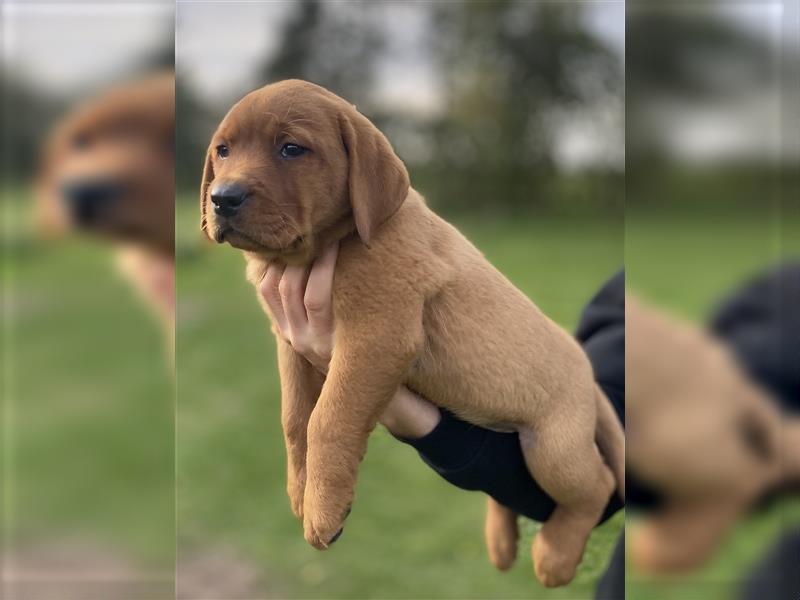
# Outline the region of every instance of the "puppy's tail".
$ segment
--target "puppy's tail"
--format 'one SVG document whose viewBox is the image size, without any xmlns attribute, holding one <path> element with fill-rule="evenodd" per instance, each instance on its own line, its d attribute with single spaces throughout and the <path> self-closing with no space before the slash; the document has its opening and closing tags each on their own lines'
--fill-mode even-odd
<svg viewBox="0 0 800 600">
<path fill-rule="evenodd" d="M 599 387 L 595 385 L 595 392 L 597 411 L 596 442 L 606 462 L 609 466 L 616 480 L 619 495 L 624 501 L 625 497 L 625 438 L 622 426 L 610 402 Z"/>
</svg>

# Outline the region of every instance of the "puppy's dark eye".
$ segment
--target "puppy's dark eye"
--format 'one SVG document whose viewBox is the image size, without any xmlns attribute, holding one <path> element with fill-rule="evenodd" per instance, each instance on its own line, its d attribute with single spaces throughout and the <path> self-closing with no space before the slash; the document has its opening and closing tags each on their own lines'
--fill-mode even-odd
<svg viewBox="0 0 800 600">
<path fill-rule="evenodd" d="M 228 146 L 224 145 L 225 144 L 221 144 L 216 147 L 216 152 L 218 157 L 222 159 L 224 159 L 228 157 L 230 152 Z"/>
<path fill-rule="evenodd" d="M 306 153 L 309 150 L 297 144 L 291 143 L 287 143 L 282 146 L 280 153 L 282 155 L 280 156 L 286 159 L 290 159 L 298 157 Z"/>
</svg>

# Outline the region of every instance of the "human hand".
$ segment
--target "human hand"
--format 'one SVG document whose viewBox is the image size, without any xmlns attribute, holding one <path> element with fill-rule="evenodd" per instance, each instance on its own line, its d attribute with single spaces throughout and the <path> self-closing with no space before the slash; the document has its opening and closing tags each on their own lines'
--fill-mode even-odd
<svg viewBox="0 0 800 600">
<path fill-rule="evenodd" d="M 292 346 L 292 348 L 320 372 L 326 375 L 332 354 L 334 329 L 332 299 L 333 276 L 338 252 L 338 243 L 334 243 L 324 250 L 310 267 L 283 266 L 273 262 L 269 266 L 260 287 L 260 291 L 269 308 L 277 334 Z"/>
</svg>

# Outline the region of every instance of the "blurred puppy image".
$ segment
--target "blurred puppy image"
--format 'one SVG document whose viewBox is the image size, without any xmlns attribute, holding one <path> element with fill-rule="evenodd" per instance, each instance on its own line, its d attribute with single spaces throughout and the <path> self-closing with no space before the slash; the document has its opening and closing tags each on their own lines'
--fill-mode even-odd
<svg viewBox="0 0 800 600">
<path fill-rule="evenodd" d="M 212 240 L 244 250 L 248 278 L 258 289 L 271 262 L 306 266 L 331 243 L 340 242 L 333 292 L 335 345 L 329 371 L 324 378 L 283 340 L 278 340 L 283 422 L 288 459 L 288 492 L 294 513 L 303 520 L 306 540 L 320 550 L 337 540 L 352 502 L 359 464 L 380 414 L 402 382 L 430 401 L 477 425 L 518 432 L 530 472 L 559 505 L 533 541 L 534 571 L 545 586 L 561 586 L 573 579 L 587 540 L 615 489 L 624 497 L 624 437 L 620 423 L 593 378 L 591 366 L 579 345 L 496 270 L 457 230 L 433 213 L 410 184 L 407 170 L 381 132 L 351 104 L 317 85 L 290 79 L 252 92 L 232 107 L 211 139 L 201 185 L 201 227 Z M 490 556 L 497 567 L 508 569 L 516 553 L 516 515 L 490 500 L 488 519 Z M 314 311 L 314 298 L 306 298 L 308 311 Z"/>
<path fill-rule="evenodd" d="M 174 326 L 174 128 L 175 124 L 174 73 L 166 72 L 113 88 L 79 105 L 54 130 L 44 149 L 38 185 L 38 220 L 45 233 L 53 235 L 71 231 L 84 232 L 107 240 L 116 248 L 121 270 L 162 318 L 168 338 L 172 339 Z"/>
<path fill-rule="evenodd" d="M 626 299 L 626 437 L 629 472 L 656 489 L 665 500 L 630 531 L 630 555 L 632 563 L 644 572 L 661 573 L 694 569 L 706 563 L 731 529 L 762 496 L 778 487 L 796 485 L 800 480 L 800 427 L 796 418 L 784 420 L 778 407 L 763 388 L 751 380 L 737 363 L 731 352 L 710 334 L 632 296 Z"/>
</svg>

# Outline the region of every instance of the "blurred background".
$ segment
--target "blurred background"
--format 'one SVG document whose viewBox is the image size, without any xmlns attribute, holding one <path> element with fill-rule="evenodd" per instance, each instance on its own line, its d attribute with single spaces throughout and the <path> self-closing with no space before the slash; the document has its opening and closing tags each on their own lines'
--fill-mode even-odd
<svg viewBox="0 0 800 600">
<path fill-rule="evenodd" d="M 254 3 L 178 3 L 176 24 L 177 110 L 177 231 L 178 293 L 177 358 L 178 387 L 177 442 L 179 596 L 192 597 L 590 598 L 624 522 L 622 513 L 594 534 L 575 582 L 567 588 L 545 592 L 535 580 L 529 556 L 534 524 L 527 523 L 517 565 L 510 573 L 498 574 L 488 562 L 483 544 L 483 496 L 452 489 L 428 469 L 410 448 L 400 445 L 381 429 L 375 432 L 360 473 L 356 504 L 341 541 L 324 554 L 307 546 L 285 495 L 285 458 L 279 418 L 279 389 L 273 340 L 238 251 L 200 241 L 198 200 L 201 170 L 210 136 L 230 106 L 248 92 L 274 81 L 294 77 L 319 83 L 351 101 L 385 132 L 409 168 L 412 182 L 434 209 L 458 226 L 501 271 L 568 330 L 574 327 L 582 306 L 622 264 L 624 189 L 624 6 L 622 2 L 298 2 Z M 202 567 L 215 584 L 202 590 L 184 579 Z M 235 571 L 214 568 L 232 555 L 251 567 Z"/>
<path fill-rule="evenodd" d="M 116 268 L 116 248 L 107 240 L 71 231 L 46 239 L 34 219 L 40 202 L 35 189 L 42 172 L 43 149 L 65 118 L 108 89 L 173 65 L 174 4 L 170 2 L 7 2 L 2 2 L 2 190 L 0 194 L 2 237 L 2 488 L 2 598 L 164 598 L 172 594 L 174 557 L 173 380 L 161 324 L 143 304 Z"/>
<path fill-rule="evenodd" d="M 677 322 L 699 331 L 714 329 L 717 341 L 737 358 L 738 368 L 767 393 L 766 403 L 782 413 L 785 425 L 798 410 L 798 352 L 795 339 L 798 320 L 800 212 L 798 180 L 800 173 L 800 62 L 797 2 L 717 2 L 712 0 L 690 3 L 627 2 L 625 265 L 629 290 L 675 321 L 664 332 L 664 338 L 680 335 Z M 763 492 L 757 507 L 741 515 L 709 556 L 679 576 L 647 574 L 633 566 L 629 547 L 628 598 L 786 598 L 796 562 L 784 548 L 782 568 L 774 556 L 770 567 L 760 567 L 761 584 L 752 589 L 755 568 L 773 551 L 779 536 L 797 526 L 799 514 L 797 495 Z M 684 427 L 673 434 L 678 443 L 688 444 L 686 432 L 710 430 L 726 416 L 724 410 L 705 422 L 701 405 L 685 414 Z M 639 522 L 665 510 L 663 505 L 651 512 L 641 512 L 628 505 L 628 532 Z M 704 364 L 699 358 L 680 378 L 710 381 L 721 374 L 692 372 Z M 727 454 L 707 456 L 721 471 L 731 468 Z M 649 347 L 653 353 L 664 347 L 666 339 L 651 339 Z M 677 483 L 683 475 L 676 469 L 666 475 Z M 640 374 L 627 371 L 628 387 Z M 627 397 L 629 415 L 636 398 Z M 635 333 L 629 320 L 627 335 Z"/>
</svg>

